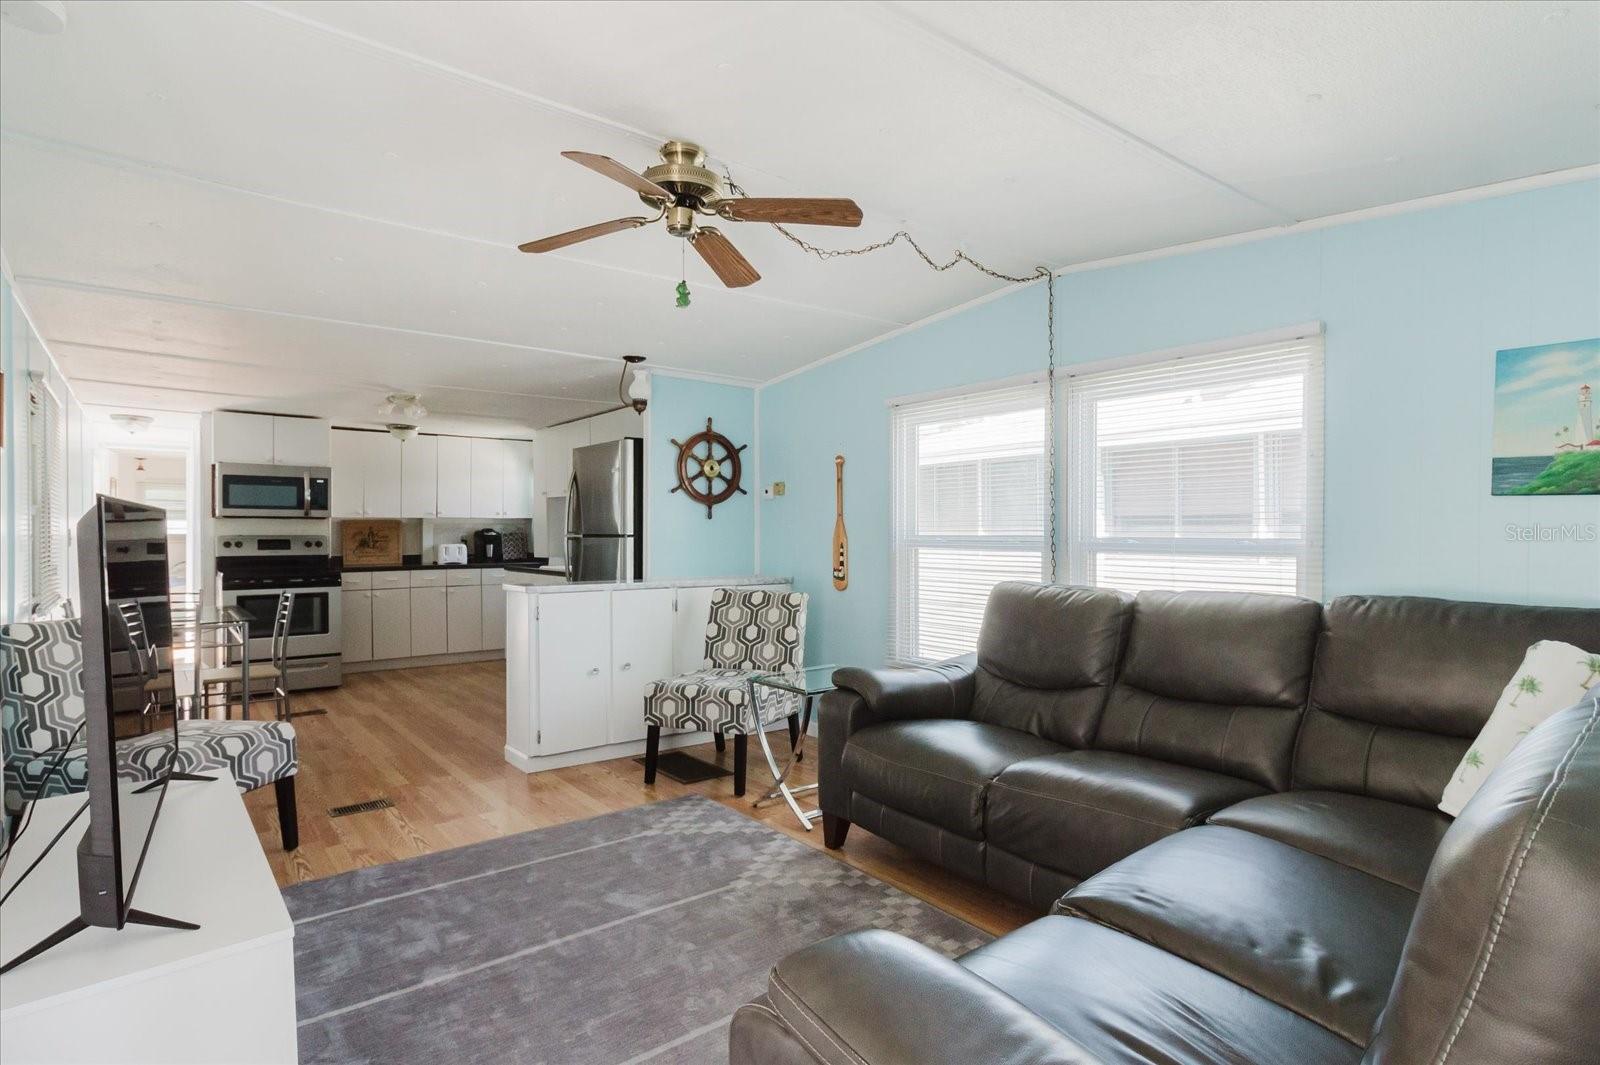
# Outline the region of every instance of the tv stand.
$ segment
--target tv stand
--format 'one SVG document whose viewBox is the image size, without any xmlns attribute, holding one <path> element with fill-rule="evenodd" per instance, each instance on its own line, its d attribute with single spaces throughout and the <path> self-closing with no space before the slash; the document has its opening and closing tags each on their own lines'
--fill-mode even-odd
<svg viewBox="0 0 1600 1065">
<path fill-rule="evenodd" d="M 136 898 L 145 908 L 128 910 L 124 930 L 88 926 L 77 913 L 76 832 L 68 831 L 0 910 L 0 942 L 18 945 L 59 924 L 59 931 L 9 964 L 0 981 L 0 1042 L 6 1062 L 114 1061 L 131 1063 L 290 1062 L 297 1060 L 293 967 L 293 927 L 242 800 L 227 773 L 218 773 L 216 783 L 171 782 L 138 883 Z M 0 878 L 3 892 L 82 806 L 83 795 L 42 800 L 33 812 L 34 823 Z M 183 1024 L 172 1024 L 172 1003 L 183 1002 Z M 132 782 L 123 785 L 123 803 L 137 803 Z M 164 917 L 179 912 L 194 921 Z"/>
</svg>

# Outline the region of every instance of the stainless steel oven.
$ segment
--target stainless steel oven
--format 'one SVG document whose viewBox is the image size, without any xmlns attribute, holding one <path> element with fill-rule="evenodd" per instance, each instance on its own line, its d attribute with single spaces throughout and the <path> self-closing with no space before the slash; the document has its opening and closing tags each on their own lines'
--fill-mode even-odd
<svg viewBox="0 0 1600 1065">
<path fill-rule="evenodd" d="M 342 680 L 341 576 L 332 566 L 325 537 L 319 534 L 298 534 L 291 536 L 229 535 L 218 540 L 218 604 L 238 607 L 249 615 L 249 653 L 252 660 L 265 661 L 271 658 L 271 638 L 279 594 L 284 588 L 295 592 L 288 642 L 290 688 L 296 689 L 337 686 Z"/>
<path fill-rule="evenodd" d="M 214 465 L 213 492 L 213 516 L 218 517 L 244 517 L 325 518 L 330 516 L 331 470 L 325 467 L 304 467 L 277 465 L 219 463 Z"/>
</svg>

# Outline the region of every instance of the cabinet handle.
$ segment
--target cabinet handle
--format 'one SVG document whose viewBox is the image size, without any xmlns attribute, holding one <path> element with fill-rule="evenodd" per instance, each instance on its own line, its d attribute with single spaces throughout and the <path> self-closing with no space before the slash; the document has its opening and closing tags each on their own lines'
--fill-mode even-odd
<svg viewBox="0 0 1600 1065">
<path fill-rule="evenodd" d="M 588 672 L 588 676 L 594 676 L 598 675 L 600 671 L 598 667 L 592 667 Z"/>
<path fill-rule="evenodd" d="M 625 672 L 631 669 L 631 662 L 629 663 L 625 663 L 621 665 L 620 670 L 621 671 Z"/>
</svg>

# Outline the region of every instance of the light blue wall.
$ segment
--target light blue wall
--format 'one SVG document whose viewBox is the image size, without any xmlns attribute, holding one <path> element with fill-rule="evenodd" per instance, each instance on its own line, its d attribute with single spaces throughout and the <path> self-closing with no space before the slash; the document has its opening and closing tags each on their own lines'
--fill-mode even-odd
<svg viewBox="0 0 1600 1065">
<path fill-rule="evenodd" d="M 747 576 L 755 572 L 754 547 L 754 392 L 751 388 L 657 375 L 652 375 L 648 422 L 647 551 L 650 577 Z M 750 495 L 737 495 L 716 507 L 709 521 L 704 507 L 671 490 L 677 483 L 675 468 L 677 450 L 669 441 L 683 440 L 705 429 L 707 417 L 714 419 L 715 429 L 736 445 L 748 445 L 742 455 L 744 485 Z"/>
<path fill-rule="evenodd" d="M 1600 498 L 1519 499 L 1489 496 L 1493 361 L 1497 349 L 1600 336 L 1600 182 L 1586 181 L 1492 199 L 1299 233 L 1153 261 L 1062 276 L 1057 282 L 1058 348 L 1063 362 L 1081 362 L 1233 337 L 1319 320 L 1326 324 L 1325 597 L 1356 592 L 1422 594 L 1497 601 L 1600 605 L 1600 544 L 1575 540 L 1530 543 L 1507 538 L 1506 525 L 1600 522 Z M 763 479 L 787 481 L 788 494 L 761 504 L 761 571 L 793 575 L 812 598 L 808 659 L 815 663 L 880 661 L 889 619 L 888 399 L 1015 375 L 1044 365 L 1044 290 L 1034 285 L 762 389 L 760 400 Z M 846 512 L 852 551 L 851 587 L 840 594 L 828 582 L 834 453 L 847 455 Z"/>
</svg>

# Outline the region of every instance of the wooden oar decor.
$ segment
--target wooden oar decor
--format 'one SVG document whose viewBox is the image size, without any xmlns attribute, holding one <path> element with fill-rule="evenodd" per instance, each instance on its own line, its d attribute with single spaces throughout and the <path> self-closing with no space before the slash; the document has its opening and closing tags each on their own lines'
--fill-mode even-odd
<svg viewBox="0 0 1600 1065">
<path fill-rule="evenodd" d="M 835 455 L 836 473 L 836 517 L 832 541 L 832 557 L 833 561 L 832 576 L 834 589 L 842 591 L 848 587 L 849 574 L 848 541 L 844 516 L 843 473 L 845 459 L 843 455 Z"/>
</svg>

